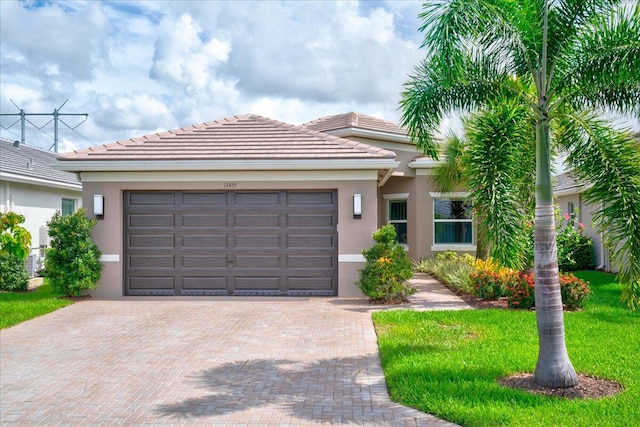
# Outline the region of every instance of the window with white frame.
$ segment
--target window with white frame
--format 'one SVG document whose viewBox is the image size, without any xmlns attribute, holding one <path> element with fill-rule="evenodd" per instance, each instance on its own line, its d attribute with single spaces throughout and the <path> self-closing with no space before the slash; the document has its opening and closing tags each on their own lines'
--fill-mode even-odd
<svg viewBox="0 0 640 427">
<path fill-rule="evenodd" d="M 472 209 L 471 202 L 464 198 L 442 197 L 437 197 L 433 199 L 434 206 L 434 244 L 439 245 L 473 245 L 473 228 Z"/>
<path fill-rule="evenodd" d="M 407 244 L 407 199 L 401 200 L 388 200 L 388 223 L 393 225 L 396 231 L 398 242 L 405 245 Z"/>
</svg>

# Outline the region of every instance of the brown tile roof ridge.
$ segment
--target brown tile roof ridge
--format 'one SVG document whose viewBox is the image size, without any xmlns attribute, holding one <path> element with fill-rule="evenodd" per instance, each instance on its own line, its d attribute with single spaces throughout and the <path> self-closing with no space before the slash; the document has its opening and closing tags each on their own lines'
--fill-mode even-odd
<svg viewBox="0 0 640 427">
<path fill-rule="evenodd" d="M 303 124 L 303 126 L 320 130 L 327 131 L 348 128 L 358 128 L 368 130 L 391 133 L 406 136 L 408 135 L 407 130 L 398 124 L 393 122 L 388 121 L 372 116 L 355 112 L 349 112 L 321 117 Z"/>
<path fill-rule="evenodd" d="M 294 125 L 272 119 L 255 114 L 243 114 L 172 130 L 158 132 L 79 150 L 60 155 L 59 160 L 73 160 L 101 158 L 100 153 L 106 153 L 113 150 L 124 150 L 126 154 L 126 147 L 140 145 L 150 142 L 176 143 L 175 138 L 186 135 L 199 133 L 232 124 L 240 124 L 246 122 L 266 125 L 265 133 L 273 132 L 275 128 L 283 131 L 301 134 L 311 138 L 316 141 L 332 142 L 340 146 L 367 153 L 379 158 L 395 158 L 395 154 L 391 151 L 331 135 L 299 125 Z M 257 132 L 249 127 L 247 132 Z M 286 153 L 280 153 L 281 157 Z"/>
</svg>

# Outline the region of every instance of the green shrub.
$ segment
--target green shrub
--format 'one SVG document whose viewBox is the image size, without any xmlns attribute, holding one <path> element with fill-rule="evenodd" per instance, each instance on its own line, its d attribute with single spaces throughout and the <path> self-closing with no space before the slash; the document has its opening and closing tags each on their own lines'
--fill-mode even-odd
<svg viewBox="0 0 640 427">
<path fill-rule="evenodd" d="M 24 260 L 11 253 L 0 254 L 0 290 L 7 291 L 26 291 L 28 288 L 28 283 L 29 277 L 26 268 Z"/>
<path fill-rule="evenodd" d="M 25 216 L 13 212 L 9 212 L 5 214 L 0 213 L 0 254 L 10 253 L 21 260 L 25 260 L 29 256 L 32 235 L 23 227 L 19 225 L 25 222 Z"/>
<path fill-rule="evenodd" d="M 505 286 L 505 291 L 507 299 L 507 303 L 509 307 L 519 309 L 529 309 L 535 305 L 534 280 L 534 274 L 527 274 L 519 273 L 514 276 L 512 281 Z"/>
<path fill-rule="evenodd" d="M 56 291 L 68 295 L 79 295 L 82 290 L 94 289 L 102 271 L 102 265 L 99 260 L 100 252 L 91 239 L 91 232 L 96 223 L 95 220 L 90 220 L 86 218 L 84 209 L 80 209 L 73 214 L 64 216 L 58 211 L 47 224 L 51 238 L 50 247 L 46 253 L 45 266 L 49 282 Z"/>
<path fill-rule="evenodd" d="M 475 263 L 475 271 L 470 276 L 471 282 L 476 295 L 481 299 L 490 300 L 495 300 L 506 295 L 506 286 L 516 280 L 517 276 L 517 272 L 509 268 L 503 267 L 498 263 L 490 258 L 486 260 L 477 260 Z"/>
<path fill-rule="evenodd" d="M 587 270 L 595 268 L 594 260 L 593 243 L 589 237 L 582 235 L 585 226 L 581 223 L 575 223 L 575 218 L 565 213 L 564 220 L 560 220 L 557 236 L 558 261 L 559 271 L 566 271 Z"/>
<path fill-rule="evenodd" d="M 581 308 L 589 297 L 591 296 L 591 290 L 589 286 L 589 283 L 576 277 L 572 274 L 560 274 L 560 283 L 562 300 L 564 307 L 570 309 Z"/>
<path fill-rule="evenodd" d="M 364 294 L 368 296 L 373 302 L 384 303 L 395 303 L 406 301 L 406 297 L 417 291 L 404 282 L 412 277 L 411 263 L 403 247 L 397 243 L 395 228 L 391 225 L 387 225 L 374 232 L 373 238 L 376 243 L 369 249 L 363 250 L 363 254 L 366 260 L 365 267 L 359 271 L 360 278 L 357 284 Z"/>
</svg>

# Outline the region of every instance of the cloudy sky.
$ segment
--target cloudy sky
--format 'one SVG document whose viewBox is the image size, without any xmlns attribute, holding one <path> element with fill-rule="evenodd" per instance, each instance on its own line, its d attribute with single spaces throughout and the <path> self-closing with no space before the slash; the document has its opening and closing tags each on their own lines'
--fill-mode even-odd
<svg viewBox="0 0 640 427">
<path fill-rule="evenodd" d="M 398 122 L 400 117 L 398 106 L 403 83 L 426 52 L 419 49 L 422 35 L 418 32 L 421 1 L 266 1 L 252 2 L 230 1 L 21 1 L 1 0 L 0 8 L 0 113 L 19 113 L 11 100 L 28 113 L 50 113 L 68 99 L 60 113 L 89 113 L 89 119 L 74 131 L 60 123 L 60 152 L 247 113 L 254 113 L 297 125 L 327 115 L 355 111 Z M 53 126 L 51 122 L 40 130 L 28 124 L 26 142 L 47 149 L 53 142 Z M 1 136 L 12 140 L 20 139 L 20 123 L 6 130 L 18 117 L 1 117 Z M 44 126 L 52 117 L 27 117 L 36 126 Z M 60 116 L 72 128 L 83 118 Z"/>
</svg>

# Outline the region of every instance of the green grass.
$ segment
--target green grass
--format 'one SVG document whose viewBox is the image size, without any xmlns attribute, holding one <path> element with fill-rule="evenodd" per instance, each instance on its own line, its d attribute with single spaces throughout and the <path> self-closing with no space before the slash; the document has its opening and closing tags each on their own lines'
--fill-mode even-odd
<svg viewBox="0 0 640 427">
<path fill-rule="evenodd" d="M 640 425 L 640 361 L 640 313 L 630 312 L 620 300 L 621 290 L 613 275 L 592 271 L 576 272 L 577 276 L 590 282 L 593 292 L 583 311 L 565 312 L 566 337 L 569 355 L 577 372 L 615 380 L 623 385 L 624 391 L 618 395 L 601 399 L 573 400 L 540 396 L 499 386 L 496 379 L 518 372 L 534 372 L 537 355 L 537 335 L 534 311 L 483 310 L 471 310 L 451 312 L 420 312 L 399 310 L 374 313 L 382 363 L 392 400 L 465 426 L 511 425 L 516 426 L 623 426 Z"/>
<path fill-rule="evenodd" d="M 8 328 L 22 322 L 56 310 L 74 303 L 69 300 L 61 298 L 61 294 L 55 293 L 50 285 L 45 284 L 30 292 L 0 292 L 0 329 Z"/>
</svg>

